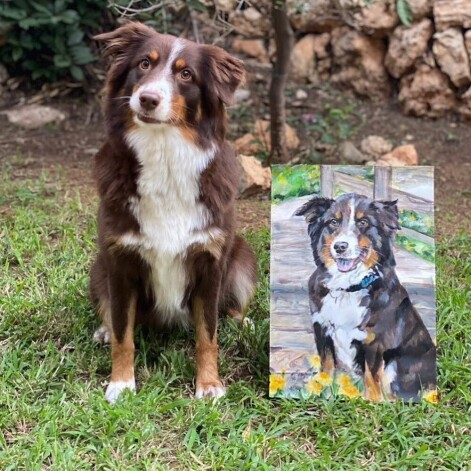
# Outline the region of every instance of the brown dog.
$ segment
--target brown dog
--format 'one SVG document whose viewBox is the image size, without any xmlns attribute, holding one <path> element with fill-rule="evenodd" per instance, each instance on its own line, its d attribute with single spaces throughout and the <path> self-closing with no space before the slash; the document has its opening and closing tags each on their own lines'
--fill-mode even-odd
<svg viewBox="0 0 471 471">
<path fill-rule="evenodd" d="M 107 401 L 114 402 L 125 388 L 135 390 L 133 331 L 138 322 L 160 327 L 176 324 L 186 326 L 193 324 L 196 331 L 196 397 L 220 397 L 225 391 L 218 374 L 217 358 L 218 354 L 217 331 L 218 313 L 223 312 L 240 321 L 256 286 L 256 263 L 254 255 L 246 243 L 235 235 L 235 202 L 238 174 L 234 152 L 225 141 L 226 117 L 224 105 L 232 102 L 235 90 L 245 77 L 242 63 L 219 48 L 195 43 L 168 35 L 163 35 L 140 23 L 131 23 L 112 32 L 99 35 L 95 39 L 105 42 L 110 64 L 106 82 L 104 105 L 107 140 L 95 158 L 95 172 L 100 198 L 98 221 L 99 254 L 91 270 L 91 297 L 103 320 L 103 326 L 93 335 L 96 340 L 112 342 L 112 375 L 106 394 Z"/>
</svg>

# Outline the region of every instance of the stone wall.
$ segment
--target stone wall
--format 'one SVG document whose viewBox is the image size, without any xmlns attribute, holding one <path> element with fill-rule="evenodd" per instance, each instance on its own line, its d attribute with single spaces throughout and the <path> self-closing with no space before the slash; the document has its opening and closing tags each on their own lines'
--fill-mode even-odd
<svg viewBox="0 0 471 471">
<path fill-rule="evenodd" d="M 290 17 L 297 39 L 292 55 L 291 77 L 297 81 L 318 84 L 329 81 L 338 86 L 352 90 L 358 95 L 381 100 L 397 97 L 405 113 L 418 116 L 439 117 L 450 111 L 457 112 L 471 120 L 471 0 L 408 0 L 412 13 L 412 25 L 402 25 L 396 11 L 396 0 L 318 0 L 314 2 L 303 0 L 288 0 Z M 233 44 L 235 50 L 257 59 L 258 63 L 269 62 L 274 53 L 272 34 L 267 16 L 270 2 L 263 0 L 259 2 L 251 2 L 252 7 L 228 14 L 234 25 L 236 35 Z M 228 9 L 234 2 L 220 0 L 219 4 L 227 3 Z"/>
</svg>

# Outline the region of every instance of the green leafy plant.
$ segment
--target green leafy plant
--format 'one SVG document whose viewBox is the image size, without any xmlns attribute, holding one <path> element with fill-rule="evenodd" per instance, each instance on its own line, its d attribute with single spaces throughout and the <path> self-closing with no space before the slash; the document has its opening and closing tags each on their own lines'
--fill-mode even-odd
<svg viewBox="0 0 471 471">
<path fill-rule="evenodd" d="M 86 31 L 96 28 L 106 6 L 106 0 L 57 0 L 53 1 L 37 0 L 17 0 L 13 2 L 3 2 L 0 6 L 0 28 L 6 32 L 6 43 L 0 50 L 0 61 L 6 65 L 11 74 L 28 75 L 33 80 L 55 81 L 59 79 L 71 77 L 77 81 L 82 81 L 85 77 L 84 67 L 96 59 L 86 41 Z"/>
<path fill-rule="evenodd" d="M 309 113 L 302 116 L 300 120 L 294 117 L 288 120 L 292 124 L 296 124 L 297 120 L 305 129 L 307 134 L 313 141 L 325 144 L 334 145 L 354 135 L 364 118 L 355 109 L 356 103 L 350 103 L 340 108 L 332 108 L 328 104 L 320 114 L 313 114 Z"/>
<path fill-rule="evenodd" d="M 411 26 L 413 18 L 412 11 L 411 7 L 408 1 L 409 0 L 397 0 L 396 6 L 396 10 L 400 20 L 402 24 L 406 25 L 407 26 Z"/>
</svg>

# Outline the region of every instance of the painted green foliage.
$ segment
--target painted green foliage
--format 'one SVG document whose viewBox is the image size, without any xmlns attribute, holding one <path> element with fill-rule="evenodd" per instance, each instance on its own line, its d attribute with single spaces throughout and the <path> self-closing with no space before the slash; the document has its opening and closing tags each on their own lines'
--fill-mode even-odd
<svg viewBox="0 0 471 471">
<path fill-rule="evenodd" d="M 435 259 L 435 251 L 434 246 L 425 242 L 416 239 L 411 237 L 406 236 L 402 234 L 398 234 L 396 237 L 396 244 L 402 247 L 411 253 L 420 257 L 427 261 L 434 263 Z"/>
<path fill-rule="evenodd" d="M 290 198 L 303 196 L 320 192 L 320 166 L 304 165 L 288 166 L 276 165 L 272 167 L 272 200 L 275 204 Z"/>
<path fill-rule="evenodd" d="M 434 225 L 433 216 L 419 213 L 415 211 L 411 210 L 404 210 L 399 210 L 399 221 L 401 226 L 418 232 L 428 236 L 433 237 L 434 235 Z"/>
</svg>

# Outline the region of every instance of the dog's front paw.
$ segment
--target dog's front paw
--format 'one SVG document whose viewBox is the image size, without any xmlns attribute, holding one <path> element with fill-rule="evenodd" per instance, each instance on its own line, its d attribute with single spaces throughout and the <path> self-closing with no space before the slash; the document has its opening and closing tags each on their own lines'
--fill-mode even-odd
<svg viewBox="0 0 471 471">
<path fill-rule="evenodd" d="M 128 389 L 134 392 L 136 388 L 135 379 L 125 381 L 111 381 L 108 386 L 105 395 L 105 397 L 110 404 L 114 404 L 119 397 L 122 392 L 126 389 Z"/>
<path fill-rule="evenodd" d="M 109 344 L 111 340 L 111 338 L 109 330 L 106 326 L 103 325 L 97 329 L 94 333 L 93 336 L 93 340 L 98 343 L 101 344 Z"/>
<path fill-rule="evenodd" d="M 216 381 L 206 382 L 197 383 L 195 395 L 195 399 L 208 398 L 214 398 L 216 399 L 222 397 L 226 392 L 225 388 L 220 381 Z"/>
</svg>

